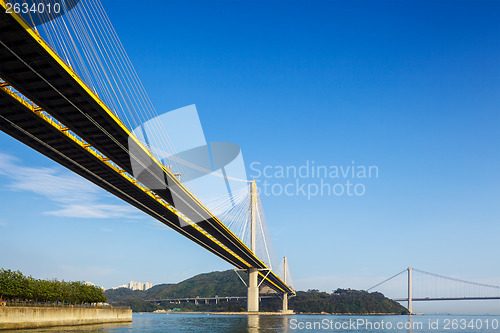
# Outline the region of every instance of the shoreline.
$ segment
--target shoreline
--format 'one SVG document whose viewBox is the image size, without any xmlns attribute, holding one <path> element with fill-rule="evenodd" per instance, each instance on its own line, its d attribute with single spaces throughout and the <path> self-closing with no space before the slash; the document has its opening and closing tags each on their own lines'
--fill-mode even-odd
<svg viewBox="0 0 500 333">
<path fill-rule="evenodd" d="M 396 316 L 408 316 L 407 314 L 393 313 L 328 313 L 324 312 L 320 313 L 297 313 L 267 312 L 221 312 L 199 311 L 164 311 L 160 312 L 133 312 L 136 313 L 167 314 L 195 314 L 218 315 L 273 315 L 278 316 L 301 315 L 321 315 L 344 316 L 383 316 L 387 315 Z M 421 315 L 419 314 L 411 314 L 414 315 Z"/>
<path fill-rule="evenodd" d="M 31 306 L 27 307 L 19 306 L 10 306 L 6 307 L 0 307 L 0 330 L 11 329 L 26 329 L 65 326 L 70 326 L 100 324 L 109 324 L 128 323 L 132 322 L 132 310 L 129 308 L 107 308 L 91 307 L 87 308 L 77 307 L 73 308 L 69 307 L 37 307 Z"/>
</svg>

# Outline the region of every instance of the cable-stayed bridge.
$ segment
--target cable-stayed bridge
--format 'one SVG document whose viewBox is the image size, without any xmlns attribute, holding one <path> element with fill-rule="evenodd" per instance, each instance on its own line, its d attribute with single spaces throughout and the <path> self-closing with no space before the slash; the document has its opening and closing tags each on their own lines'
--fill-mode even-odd
<svg viewBox="0 0 500 333">
<path fill-rule="evenodd" d="M 0 129 L 18 140 L 134 206 L 241 270 L 248 272 L 248 311 L 258 311 L 259 287 L 264 284 L 282 296 L 284 309 L 287 310 L 287 298 L 295 294 L 285 260 L 282 275 L 272 263 L 272 251 L 256 183 L 240 179 L 241 186 L 224 197 L 205 204 L 196 194 L 196 186 L 189 184 L 190 172 L 186 163 L 181 159 L 161 122 L 155 123 L 158 116 L 100 3 L 96 0 L 82 0 L 64 15 L 51 17 L 49 13 L 30 13 L 26 16 L 7 11 L 10 1 L 0 0 Z M 36 25 L 33 19 L 35 15 L 45 23 Z M 140 127 L 148 123 L 149 132 Z M 229 189 L 228 177 L 224 178 Z"/>
<path fill-rule="evenodd" d="M 398 297 L 392 299 L 395 301 L 408 303 L 408 309 L 412 314 L 412 302 L 417 301 L 440 301 L 485 300 L 500 300 L 500 286 L 465 280 L 433 273 L 410 267 L 365 290 L 367 291 L 380 290 L 381 286 L 389 284 L 399 279 L 399 285 L 403 284 L 400 278 L 404 278 L 404 283 L 407 293 L 407 297 Z"/>
</svg>

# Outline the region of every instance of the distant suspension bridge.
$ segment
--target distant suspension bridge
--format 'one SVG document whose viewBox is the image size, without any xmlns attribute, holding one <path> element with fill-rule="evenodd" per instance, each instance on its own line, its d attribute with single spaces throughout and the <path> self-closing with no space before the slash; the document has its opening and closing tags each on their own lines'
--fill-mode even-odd
<svg viewBox="0 0 500 333">
<path fill-rule="evenodd" d="M 405 274 L 407 275 L 407 298 L 393 298 L 394 301 L 403 302 L 408 302 L 408 309 L 412 314 L 412 301 L 446 301 L 469 300 L 500 300 L 500 286 L 477 282 L 469 281 L 437 274 L 410 267 L 377 284 L 366 290 L 367 291 L 373 290 L 384 284 Z"/>
</svg>

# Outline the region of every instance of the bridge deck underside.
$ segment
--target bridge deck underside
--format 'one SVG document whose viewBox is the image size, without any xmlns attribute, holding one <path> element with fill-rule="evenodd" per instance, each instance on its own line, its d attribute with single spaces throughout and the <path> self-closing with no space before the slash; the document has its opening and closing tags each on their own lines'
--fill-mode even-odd
<svg viewBox="0 0 500 333">
<path fill-rule="evenodd" d="M 18 140 L 83 177 L 141 210 L 155 218 L 219 256 L 228 261 L 233 260 L 222 252 L 218 251 L 207 244 L 206 238 L 201 236 L 191 225 L 180 228 L 179 217 L 167 209 L 139 188 L 116 172 L 99 159 L 93 156 L 85 149 L 77 144 L 61 132 L 56 129 L 34 113 L 28 110 L 21 104 L 0 90 L 0 129 Z M 235 266 L 240 263 L 232 262 Z"/>
<path fill-rule="evenodd" d="M 72 71 L 68 71 L 57 57 L 51 55 L 44 43 L 32 35 L 14 17 L 1 10 L 0 15 L 0 76 L 24 95 L 41 107 L 109 158 L 127 172 L 133 174 L 131 158 L 137 159 L 156 169 L 149 171 L 157 176 L 159 169 L 166 185 L 175 185 L 182 189 L 177 179 L 149 156 L 136 141 L 129 142 L 129 132 L 89 90 Z M 180 227 L 179 218 L 139 189 L 135 188 L 99 160 L 90 158 L 90 154 L 76 144 L 62 140 L 64 135 L 45 126 L 42 120 L 22 110 L 22 105 L 16 106 L 15 101 L 6 95 L 2 95 L 0 112 L 4 117 L 23 129 L 26 133 L 17 129 L 4 120 L 1 125 L 3 130 L 12 136 L 154 217 L 239 268 L 248 268 L 242 261 L 228 253 L 222 254 L 218 246 L 202 235 L 191 226 Z M 155 193 L 194 221 L 199 221 L 198 225 L 217 239 L 253 267 L 264 269 L 265 265 L 200 203 L 187 190 L 171 191 L 168 186 L 162 189 L 154 189 Z M 272 288 L 293 293 L 292 289 L 273 273 L 267 276 L 265 283 Z M 155 188 L 154 180 L 146 176 L 139 180 L 149 187 Z M 34 139 L 34 136 L 52 148 L 50 148 Z M 141 153 L 130 154 L 130 150 Z"/>
</svg>

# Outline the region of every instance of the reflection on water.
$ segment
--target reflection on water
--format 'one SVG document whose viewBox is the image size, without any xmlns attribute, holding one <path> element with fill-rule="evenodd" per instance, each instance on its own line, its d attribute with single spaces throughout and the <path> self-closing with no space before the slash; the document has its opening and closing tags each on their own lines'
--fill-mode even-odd
<svg viewBox="0 0 500 333">
<path fill-rule="evenodd" d="M 260 330 L 260 315 L 249 315 L 247 316 L 248 320 L 248 325 L 247 325 L 249 333 L 258 333 Z"/>
<path fill-rule="evenodd" d="M 413 328 L 413 316 L 408 316 L 408 326 L 406 326 L 408 329 L 408 333 L 412 333 L 415 331 L 411 328 Z"/>
<path fill-rule="evenodd" d="M 31 333 L 54 332 L 86 332 L 90 333 L 99 332 L 113 333 L 132 332 L 187 332 L 191 333 L 220 332 L 247 332 L 251 333 L 264 332 L 286 333 L 305 332 L 356 332 L 379 333 L 383 332 L 404 333 L 433 333 L 443 331 L 446 323 L 463 320 L 473 321 L 474 325 L 483 324 L 482 328 L 477 327 L 468 330 L 452 329 L 451 324 L 447 332 L 500 332 L 500 316 L 431 315 L 411 316 L 353 316 L 319 315 L 235 315 L 189 314 L 176 313 L 172 314 L 133 314 L 133 324 L 109 324 L 63 327 L 27 330 Z M 364 324 L 358 327 L 350 326 L 360 322 Z M 431 322 L 440 326 L 431 328 Z M 316 325 L 308 329 L 307 325 Z M 21 332 L 19 331 L 1 331 L 5 332 Z M 487 322 L 490 327 L 486 329 Z"/>
<path fill-rule="evenodd" d="M 288 332 L 289 322 L 289 316 L 283 316 L 282 318 L 282 322 L 283 332 Z"/>
<path fill-rule="evenodd" d="M 52 333 L 57 332 L 72 332 L 76 333 L 93 332 L 91 333 L 100 332 L 111 332 L 116 329 L 118 333 L 120 329 L 131 329 L 134 323 L 113 323 L 111 324 L 106 324 L 70 326 L 62 326 L 46 328 L 35 329 L 25 330 L 1 330 L 0 332 L 5 333 L 3 332 L 20 333 L 21 331 L 25 331 L 31 333 L 39 333 L 48 332 Z"/>
</svg>

